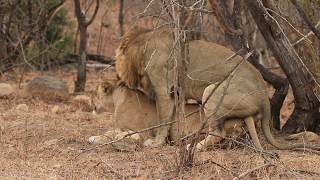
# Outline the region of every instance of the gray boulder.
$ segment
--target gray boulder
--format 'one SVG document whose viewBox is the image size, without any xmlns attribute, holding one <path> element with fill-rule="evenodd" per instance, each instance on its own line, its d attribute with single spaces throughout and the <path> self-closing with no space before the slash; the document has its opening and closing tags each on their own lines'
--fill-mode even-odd
<svg viewBox="0 0 320 180">
<path fill-rule="evenodd" d="M 13 88 L 10 84 L 4 83 L 0 83 L 0 97 L 8 96 L 14 93 L 14 89 Z"/>
</svg>

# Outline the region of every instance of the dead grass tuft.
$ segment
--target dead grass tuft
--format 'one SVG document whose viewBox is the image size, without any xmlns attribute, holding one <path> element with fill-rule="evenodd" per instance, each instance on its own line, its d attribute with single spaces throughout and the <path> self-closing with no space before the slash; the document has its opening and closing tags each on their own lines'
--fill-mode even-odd
<svg viewBox="0 0 320 180">
<path fill-rule="evenodd" d="M 48 102 L 36 99 L 21 98 L 18 93 L 13 97 L 0 99 L 0 179 L 121 179 L 133 178 L 138 179 L 167 179 L 172 178 L 179 179 L 183 178 L 188 179 L 235 179 L 239 178 L 246 179 L 317 179 L 320 175 L 320 159 L 318 155 L 307 152 L 296 152 L 272 150 L 280 155 L 280 161 L 267 161 L 248 147 L 239 145 L 227 145 L 225 149 L 217 148 L 208 152 L 197 153 L 194 166 L 190 168 L 184 168 L 181 172 L 177 171 L 177 154 L 178 148 L 173 146 L 151 149 L 144 149 L 133 152 L 118 152 L 109 147 L 104 147 L 85 153 L 74 159 L 82 150 L 94 147 L 86 141 L 90 136 L 102 134 L 111 127 L 110 115 L 106 114 L 96 116 L 89 112 L 80 109 L 72 103 L 56 102 Z M 20 104 L 28 105 L 28 111 L 18 111 L 14 108 Z M 55 106 L 59 106 L 59 113 L 54 113 L 50 110 Z M 96 86 L 89 81 L 89 86 Z M 69 76 L 63 75 L 72 80 Z M 88 75 L 92 77 L 93 73 Z M 272 148 L 267 146 L 268 150 Z"/>
</svg>

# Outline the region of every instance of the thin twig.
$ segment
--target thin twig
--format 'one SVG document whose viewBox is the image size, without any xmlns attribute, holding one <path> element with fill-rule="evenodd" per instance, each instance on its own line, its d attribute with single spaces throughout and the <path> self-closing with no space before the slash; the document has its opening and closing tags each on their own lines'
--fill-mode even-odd
<svg viewBox="0 0 320 180">
<path fill-rule="evenodd" d="M 216 165 L 221 168 L 225 170 L 237 178 L 238 177 L 239 177 L 237 173 L 236 173 L 230 169 L 214 161 L 210 159 L 209 159 L 207 160 L 206 160 L 202 162 L 197 163 L 193 166 L 199 166 L 204 164 L 211 163 Z"/>
<path fill-rule="evenodd" d="M 268 164 L 264 164 L 262 165 L 249 170 L 241 174 L 237 177 L 232 180 L 235 180 L 243 178 L 253 172 L 265 167 L 275 166 L 275 165 L 271 163 L 266 163 Z"/>
<path fill-rule="evenodd" d="M 125 179 L 125 176 L 124 176 L 120 173 L 115 170 L 114 169 L 114 168 L 109 165 L 109 164 L 104 161 L 100 161 L 106 166 L 107 166 L 109 171 L 114 174 L 120 179 Z"/>
<path fill-rule="evenodd" d="M 283 22 L 285 22 L 297 33 L 301 36 L 304 36 L 304 34 L 300 32 L 297 28 L 293 27 L 295 26 L 291 24 L 293 23 L 291 23 L 284 17 L 275 11 L 269 8 L 267 8 L 265 9 L 271 12 L 279 17 L 285 21 Z M 309 41 L 310 44 L 312 42 L 308 39 L 305 40 Z"/>
<path fill-rule="evenodd" d="M 313 31 L 313 32 L 320 41 L 320 32 L 314 25 L 312 21 L 307 15 L 304 11 L 302 7 L 297 0 L 291 0 L 292 3 L 296 8 L 300 15 L 304 20 L 308 26 L 311 31 Z"/>
<path fill-rule="evenodd" d="M 294 48 L 289 39 L 282 28 L 279 22 L 266 10 L 265 16 L 266 14 L 278 28 L 286 41 L 287 41 L 288 44 L 291 45 L 292 49 L 294 49 Z M 297 53 L 295 50 L 293 51 L 295 55 L 304 68 L 310 76 L 313 82 L 314 82 L 316 86 L 320 87 L 320 85 L 318 81 L 315 77 L 314 75 L 306 65 L 301 58 Z"/>
<path fill-rule="evenodd" d="M 86 27 L 87 25 L 87 27 L 92 23 L 96 16 L 99 9 L 99 0 L 96 0 L 96 4 L 93 15 L 92 16 L 85 24 Z"/>
<path fill-rule="evenodd" d="M 315 34 L 313 33 L 315 32 L 311 31 L 306 34 L 301 38 L 293 43 L 291 44 L 294 46 L 295 46 L 304 40 L 309 36 Z M 320 19 L 315 26 L 317 28 L 320 24 Z"/>
<path fill-rule="evenodd" d="M 74 159 L 78 157 L 79 156 L 84 153 L 101 147 L 115 143 L 120 141 L 126 138 L 135 134 L 141 133 L 155 129 L 160 127 L 167 126 L 168 126 L 176 122 L 177 121 L 169 121 L 171 122 L 164 123 L 154 126 L 147 128 L 137 131 L 136 131 L 129 133 L 118 139 L 107 142 L 88 149 L 86 149 L 82 151 L 74 157 Z"/>
<path fill-rule="evenodd" d="M 297 172 L 301 174 L 318 175 L 316 176 L 320 177 L 320 173 L 318 172 L 311 171 L 309 170 L 298 169 L 294 169 L 291 171 Z"/>
</svg>

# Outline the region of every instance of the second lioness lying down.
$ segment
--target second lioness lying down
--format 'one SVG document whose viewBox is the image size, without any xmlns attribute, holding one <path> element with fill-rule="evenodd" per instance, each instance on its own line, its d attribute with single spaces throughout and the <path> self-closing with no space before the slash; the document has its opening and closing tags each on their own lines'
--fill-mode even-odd
<svg viewBox="0 0 320 180">
<path fill-rule="evenodd" d="M 141 92 L 137 90 L 133 90 L 118 82 L 114 84 L 106 82 L 103 84 L 98 86 L 92 99 L 96 110 L 98 113 L 102 109 L 110 109 L 114 110 L 113 116 L 114 130 L 106 132 L 104 135 L 90 137 L 89 140 L 91 143 L 102 144 L 115 139 L 119 139 L 128 133 L 141 130 L 158 125 L 157 122 L 157 112 L 155 102 L 150 100 Z M 187 117 L 185 121 L 179 123 L 179 129 L 177 123 L 175 123 L 171 126 L 170 133 L 170 138 L 173 142 L 179 140 L 179 137 L 189 134 L 199 129 L 202 123 L 199 110 L 199 105 L 195 104 L 187 104 L 185 107 L 186 114 L 196 111 L 196 112 Z M 244 133 L 243 127 L 245 126 L 243 119 L 230 119 L 223 124 L 223 136 L 238 136 Z M 156 130 L 154 129 L 140 134 L 136 134 L 127 138 L 136 143 L 140 144 L 151 137 L 155 137 Z M 200 147 L 198 143 L 198 149 L 203 149 L 207 147 Z M 220 141 L 223 138 L 219 138 Z"/>
</svg>

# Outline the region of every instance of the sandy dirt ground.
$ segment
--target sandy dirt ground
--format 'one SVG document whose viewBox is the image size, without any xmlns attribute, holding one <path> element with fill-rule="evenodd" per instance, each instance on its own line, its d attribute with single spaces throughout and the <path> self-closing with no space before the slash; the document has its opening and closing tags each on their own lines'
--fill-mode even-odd
<svg viewBox="0 0 320 180">
<path fill-rule="evenodd" d="M 20 76 L 13 74 L 4 75 L 1 80 L 10 83 L 17 88 L 15 95 L 0 99 L 0 179 L 183 179 L 232 179 L 236 178 L 251 179 L 320 179 L 320 160 L 319 155 L 309 152 L 297 152 L 276 150 L 263 141 L 265 148 L 279 154 L 281 160 L 271 160 L 267 161 L 255 151 L 244 145 L 234 145 L 225 149 L 218 148 L 208 152 L 197 153 L 193 167 L 179 168 L 178 162 L 179 158 L 179 148 L 175 146 L 166 146 L 152 149 L 146 148 L 131 152 L 120 152 L 106 146 L 82 153 L 83 151 L 95 147 L 87 141 L 90 136 L 102 134 L 111 127 L 111 113 L 105 113 L 97 115 L 92 114 L 90 108 L 84 108 L 79 105 L 68 102 L 51 102 L 22 96 L 23 92 L 18 87 Z M 72 71 L 68 73 L 58 72 L 48 72 L 43 74 L 57 76 L 69 82 L 71 93 L 73 86 L 74 75 Z M 102 74 L 91 72 L 88 76 L 88 90 L 92 90 L 101 80 Z M 21 82 L 22 89 L 29 80 L 42 73 L 26 73 Z M 292 108 L 289 99 L 282 114 L 283 119 L 287 118 Z M 51 112 L 55 106 L 59 106 L 59 111 Z M 26 104 L 27 108 L 18 108 L 22 104 Z"/>
</svg>

